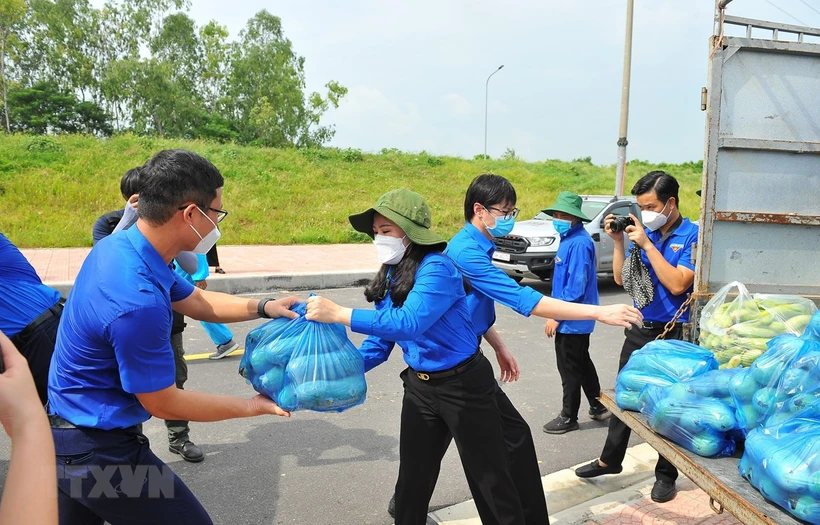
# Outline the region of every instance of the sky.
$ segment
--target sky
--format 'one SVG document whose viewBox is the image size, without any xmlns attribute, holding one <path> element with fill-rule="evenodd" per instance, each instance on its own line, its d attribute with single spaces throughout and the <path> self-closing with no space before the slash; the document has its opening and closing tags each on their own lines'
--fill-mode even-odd
<svg viewBox="0 0 820 525">
<path fill-rule="evenodd" d="M 471 158 L 484 151 L 485 100 L 487 105 L 488 154 L 497 158 L 509 148 L 526 161 L 591 157 L 595 164 L 616 163 L 622 82 L 627 0 L 417 0 L 398 2 L 371 0 L 243 0 L 239 1 L 191 0 L 190 14 L 199 26 L 213 19 L 228 27 L 233 39 L 255 13 L 264 8 L 282 19 L 284 30 L 298 54 L 304 57 L 308 89 L 323 92 L 324 83 L 335 79 L 350 90 L 338 109 L 328 111 L 322 122 L 337 128 L 331 146 L 377 152 L 383 148 Z M 714 0 L 635 0 L 632 67 L 627 158 L 673 163 L 703 159 L 705 115 L 700 109 L 701 88 L 706 86 L 710 35 L 713 30 Z M 727 14 L 820 28 L 820 0 L 733 0 Z M 505 67 L 490 79 L 487 99 L 484 86 L 489 75 L 501 64 Z"/>
</svg>

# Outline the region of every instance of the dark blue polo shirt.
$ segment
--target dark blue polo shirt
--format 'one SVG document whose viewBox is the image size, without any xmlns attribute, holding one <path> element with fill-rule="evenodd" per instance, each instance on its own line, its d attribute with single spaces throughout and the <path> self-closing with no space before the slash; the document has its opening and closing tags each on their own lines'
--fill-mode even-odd
<svg viewBox="0 0 820 525">
<path fill-rule="evenodd" d="M 139 402 L 135 394 L 155 392 L 175 384 L 175 362 L 170 340 L 172 317 L 171 302 L 186 299 L 194 290 L 194 286 L 175 274 L 138 228 L 134 227 L 120 234 L 109 236 L 97 243 L 86 259 L 77 277 L 63 313 L 49 375 L 49 400 L 51 412 L 79 426 L 103 429 L 125 428 L 147 421 L 151 416 Z"/>
<path fill-rule="evenodd" d="M 4 235 L 0 233 L 0 331 L 10 338 L 15 336 L 42 313 L 57 303 L 61 297 L 60 292 L 44 285 L 32 266 L 15 245 L 10 242 Z"/>
<path fill-rule="evenodd" d="M 656 248 L 673 267 L 682 266 L 694 271 L 696 266 L 692 261 L 692 250 L 698 239 L 699 227 L 684 218 L 679 226 L 669 237 L 663 240 L 661 231 L 650 232 L 646 229 L 646 234 Z M 654 290 L 654 297 L 652 302 L 641 310 L 645 321 L 658 322 L 669 322 L 686 299 L 688 294 L 693 292 L 693 286 L 689 287 L 683 294 L 675 296 L 661 284 L 645 252 L 641 249 L 641 257 L 643 262 L 649 270 Z M 679 322 L 688 322 L 689 316 L 688 310 L 679 318 Z"/>
</svg>

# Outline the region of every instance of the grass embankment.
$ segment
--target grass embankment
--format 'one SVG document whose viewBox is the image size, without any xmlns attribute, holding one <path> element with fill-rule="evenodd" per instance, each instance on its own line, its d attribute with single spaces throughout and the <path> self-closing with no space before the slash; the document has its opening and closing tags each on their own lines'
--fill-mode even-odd
<svg viewBox="0 0 820 525">
<path fill-rule="evenodd" d="M 187 148 L 205 156 L 218 167 L 226 180 L 223 206 L 231 213 L 223 225 L 223 244 L 310 244 L 359 242 L 369 240 L 351 229 L 345 217 L 371 206 L 379 195 L 393 188 L 407 187 L 424 195 L 431 205 L 435 229 L 448 238 L 463 225 L 463 195 L 470 181 L 478 174 L 489 171 L 503 175 L 515 184 L 522 219 L 531 217 L 551 203 L 561 190 L 592 194 L 611 194 L 614 186 L 615 166 L 596 166 L 586 162 L 495 160 L 469 160 L 387 150 L 380 154 L 361 154 L 354 150 L 281 150 L 194 141 L 166 140 L 122 135 L 108 140 L 79 136 L 47 137 L 5 136 L 0 141 L 0 231 L 21 247 L 71 247 L 91 245 L 91 228 L 98 215 L 124 205 L 119 192 L 119 179 L 127 169 L 143 163 L 154 153 L 165 148 Z M 636 160 L 628 164 L 626 190 L 641 176 L 653 169 L 666 169 L 681 182 L 682 213 L 696 218 L 700 207 L 694 192 L 700 187 L 701 173 L 700 162 L 680 165 L 654 165 Z"/>
</svg>

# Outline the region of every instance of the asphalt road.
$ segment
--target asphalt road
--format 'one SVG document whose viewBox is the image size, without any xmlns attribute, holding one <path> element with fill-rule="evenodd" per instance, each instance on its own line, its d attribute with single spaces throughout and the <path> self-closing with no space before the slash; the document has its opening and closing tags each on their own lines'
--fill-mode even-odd
<svg viewBox="0 0 820 525">
<path fill-rule="evenodd" d="M 191 424 L 191 439 L 205 450 L 207 457 L 203 463 L 190 464 L 168 451 L 164 422 L 153 419 L 146 423 L 145 432 L 158 456 L 169 464 L 199 498 L 217 524 L 392 524 L 386 510 L 398 470 L 399 419 L 402 389 L 398 374 L 405 366 L 397 349 L 388 361 L 367 374 L 368 392 L 366 403 L 342 413 L 294 412 L 290 420 L 273 417 Z M 598 457 L 605 438 L 607 424 L 587 419 L 585 400 L 581 408 L 581 429 L 561 436 L 547 435 L 540 428 L 561 411 L 561 384 L 556 368 L 553 343 L 543 335 L 543 322 L 537 318 L 526 319 L 503 307 L 498 307 L 497 328 L 520 364 L 521 380 L 503 387 L 532 428 L 542 475 Z M 185 389 L 250 398 L 255 393 L 237 373 L 240 357 L 232 356 L 219 361 L 189 360 L 189 379 Z M 604 388 L 611 388 L 616 374 L 618 357 L 623 338 L 622 329 L 598 324 L 592 337 L 591 352 Z M 471 499 L 454 445 L 446 455 L 431 506 L 436 509 Z M 213 346 L 199 323 L 190 321 L 184 335 L 187 354 L 211 353 Z M 344 306 L 367 307 L 360 288 L 317 291 Z M 627 295 L 610 281 L 600 282 L 601 304 L 628 303 Z M 5 479 L 10 453 L 9 439 L 0 432 L 0 479 Z M 247 332 L 263 322 L 257 321 L 232 325 L 237 341 L 243 342 Z M 549 285 L 532 281 L 523 281 L 548 295 Z M 363 337 L 352 333 L 351 338 L 357 344 Z M 498 368 L 488 347 L 490 361 Z"/>
</svg>

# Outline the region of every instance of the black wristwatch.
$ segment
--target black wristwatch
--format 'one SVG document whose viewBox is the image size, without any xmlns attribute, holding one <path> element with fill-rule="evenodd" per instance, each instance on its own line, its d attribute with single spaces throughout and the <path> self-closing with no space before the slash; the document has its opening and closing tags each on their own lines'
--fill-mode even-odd
<svg viewBox="0 0 820 525">
<path fill-rule="evenodd" d="M 268 302 L 274 300 L 271 298 L 265 298 L 258 301 L 257 311 L 258 315 L 262 318 L 271 319 L 271 317 L 265 313 L 265 306 Z"/>
</svg>

